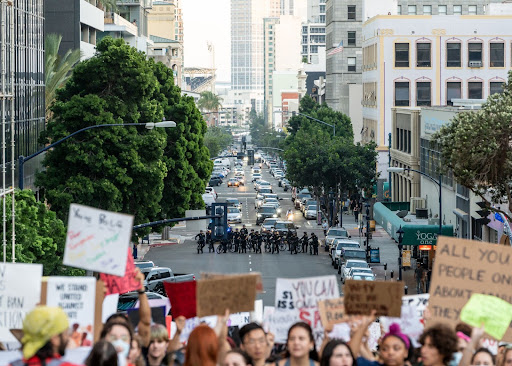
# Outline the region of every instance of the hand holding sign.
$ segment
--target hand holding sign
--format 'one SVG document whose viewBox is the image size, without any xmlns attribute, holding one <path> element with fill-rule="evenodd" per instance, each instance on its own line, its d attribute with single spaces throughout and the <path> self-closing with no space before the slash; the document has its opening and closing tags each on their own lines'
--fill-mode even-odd
<svg viewBox="0 0 512 366">
<path fill-rule="evenodd" d="M 512 320 L 512 305 L 509 303 L 497 297 L 488 295 L 478 294 L 473 294 L 467 303 L 463 308 L 460 315 L 460 319 L 464 322 L 475 327 L 479 327 L 483 322 L 486 333 L 498 340 L 502 339 Z"/>
</svg>

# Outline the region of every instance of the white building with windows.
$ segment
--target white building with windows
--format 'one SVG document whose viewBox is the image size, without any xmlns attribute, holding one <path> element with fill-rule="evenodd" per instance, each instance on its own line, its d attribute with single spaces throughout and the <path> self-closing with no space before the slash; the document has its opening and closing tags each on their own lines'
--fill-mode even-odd
<svg viewBox="0 0 512 366">
<path fill-rule="evenodd" d="M 491 15 L 409 15 L 405 16 L 379 15 L 365 22 L 363 28 L 363 72 L 362 76 L 363 88 L 363 141 L 374 140 L 383 151 L 388 143 L 388 136 L 392 127 L 392 107 L 437 106 L 452 105 L 451 99 L 485 99 L 490 95 L 501 90 L 512 64 L 512 29 L 508 26 L 512 20 L 512 15 L 495 16 Z M 385 166 L 378 169 L 385 176 Z"/>
</svg>

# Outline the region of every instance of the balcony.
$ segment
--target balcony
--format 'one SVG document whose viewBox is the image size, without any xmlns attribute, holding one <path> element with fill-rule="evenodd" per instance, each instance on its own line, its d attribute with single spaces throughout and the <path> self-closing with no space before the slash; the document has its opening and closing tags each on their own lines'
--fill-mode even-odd
<svg viewBox="0 0 512 366">
<path fill-rule="evenodd" d="M 137 26 L 119 15 L 115 13 L 109 13 L 104 19 L 104 32 L 120 32 L 125 33 L 128 35 L 137 36 L 138 32 Z"/>
<path fill-rule="evenodd" d="M 139 6 L 145 9 L 151 9 L 153 5 L 153 0 L 117 0 L 117 6 Z"/>
</svg>

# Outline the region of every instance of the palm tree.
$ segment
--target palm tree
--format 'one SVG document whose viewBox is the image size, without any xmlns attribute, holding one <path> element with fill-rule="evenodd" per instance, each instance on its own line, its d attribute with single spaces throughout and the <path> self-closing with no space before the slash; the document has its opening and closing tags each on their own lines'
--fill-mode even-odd
<svg viewBox="0 0 512 366">
<path fill-rule="evenodd" d="M 222 106 L 221 102 L 223 99 L 216 94 L 210 91 L 204 91 L 200 93 L 200 97 L 197 103 L 198 108 L 202 111 L 215 112 L 217 113 L 217 120 L 218 118 L 218 111 Z"/>
<path fill-rule="evenodd" d="M 51 113 L 50 109 L 55 99 L 57 89 L 61 88 L 71 76 L 71 71 L 76 63 L 80 62 L 81 52 L 79 49 L 72 50 L 68 50 L 63 57 L 58 56 L 58 52 L 60 47 L 62 36 L 57 34 L 50 34 L 45 37 L 45 94 L 46 116 L 47 120 L 51 117 Z"/>
</svg>

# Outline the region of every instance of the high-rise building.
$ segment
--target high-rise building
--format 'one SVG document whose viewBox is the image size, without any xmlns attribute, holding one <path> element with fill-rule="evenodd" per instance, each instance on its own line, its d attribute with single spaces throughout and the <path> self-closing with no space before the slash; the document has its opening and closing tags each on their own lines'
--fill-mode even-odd
<svg viewBox="0 0 512 366">
<path fill-rule="evenodd" d="M 183 43 L 184 31 L 183 15 L 182 13 L 181 0 L 174 0 L 175 12 L 175 33 L 174 31 L 175 36 L 175 40 L 180 42 Z"/>
<path fill-rule="evenodd" d="M 173 1 L 154 1 L 153 6 L 150 10 L 148 14 L 148 31 L 149 35 L 164 38 L 171 40 L 175 40 L 175 16 L 175 5 Z"/>
<path fill-rule="evenodd" d="M 38 143 L 39 135 L 45 128 L 44 39 L 44 15 L 43 0 L 32 0 L 30 1 L 1 2 L 0 14 L 5 21 L 0 30 L 0 43 L 6 42 L 0 46 L 5 48 L 5 53 L 0 54 L 0 65 L 2 77 L 0 100 L 0 128 L 4 129 L 6 139 L 0 144 L 5 150 L 6 158 L 5 167 L 8 173 L 13 166 L 16 159 L 20 156 L 28 156 L 44 147 Z M 41 167 L 42 155 L 27 161 L 24 166 L 24 188 L 35 188 L 34 184 L 35 174 Z M 5 177 L 1 176 L 1 184 L 7 187 L 17 185 L 18 176 L 13 183 L 11 173 Z M 11 151 L 12 143 L 14 143 L 14 157 Z M 11 134 L 14 130 L 14 142 Z"/>
</svg>

